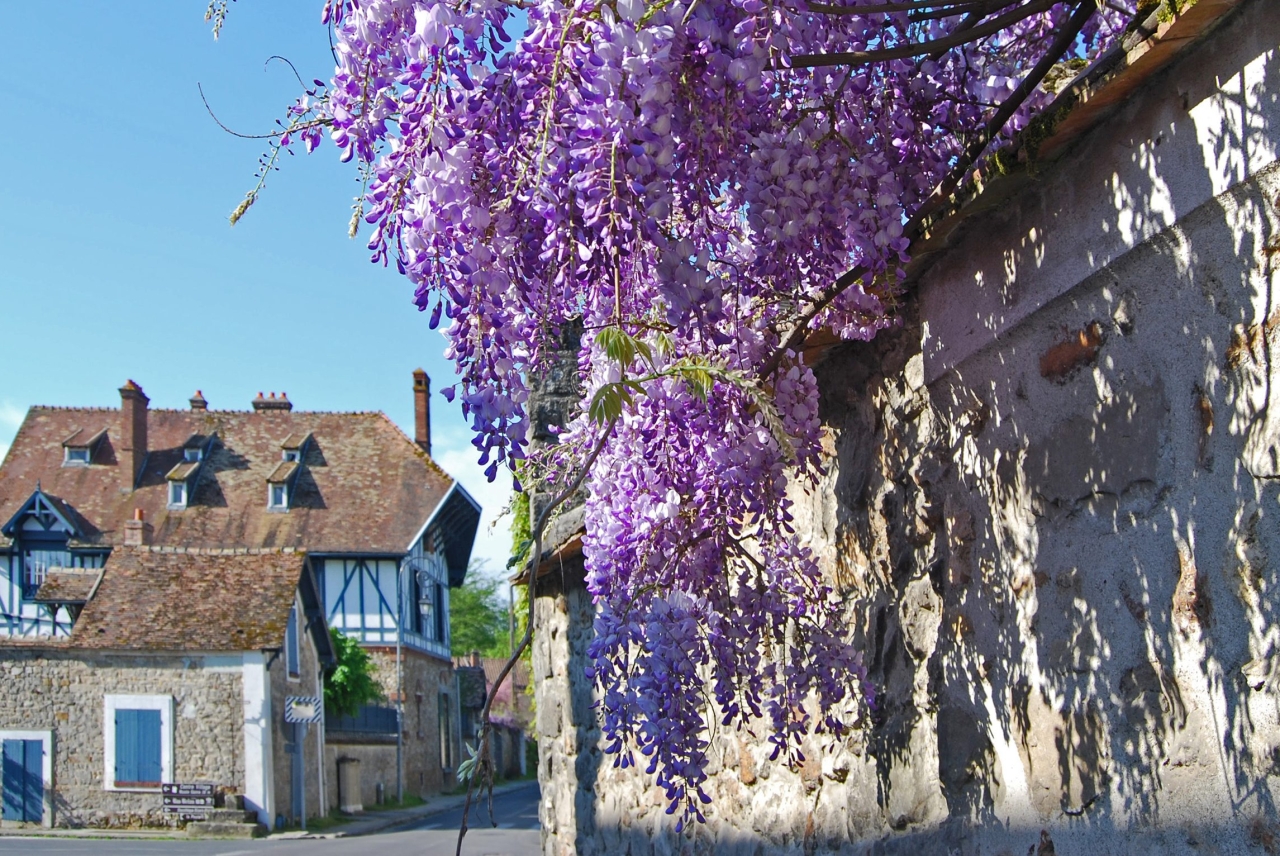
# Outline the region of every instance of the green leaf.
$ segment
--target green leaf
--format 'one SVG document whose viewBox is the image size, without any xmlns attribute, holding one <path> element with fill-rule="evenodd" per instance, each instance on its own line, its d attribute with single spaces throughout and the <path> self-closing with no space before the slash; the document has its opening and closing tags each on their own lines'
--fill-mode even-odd
<svg viewBox="0 0 1280 856">
<path fill-rule="evenodd" d="M 621 328 L 613 327 L 607 327 L 597 334 L 597 342 L 604 350 L 609 359 L 625 368 L 633 362 L 636 351 L 636 341 Z"/>
<path fill-rule="evenodd" d="M 363 705 L 384 699 L 382 688 L 373 677 L 374 665 L 370 657 L 355 638 L 347 636 L 336 629 L 331 629 L 330 634 L 336 661 L 335 665 L 326 672 L 324 684 L 324 699 L 329 711 L 344 715 L 355 715 Z"/>
<path fill-rule="evenodd" d="M 474 746 L 464 743 L 464 748 L 468 754 L 467 758 L 459 763 L 457 770 L 457 775 L 460 781 L 469 781 L 475 773 L 479 758 L 478 744 Z"/>
</svg>

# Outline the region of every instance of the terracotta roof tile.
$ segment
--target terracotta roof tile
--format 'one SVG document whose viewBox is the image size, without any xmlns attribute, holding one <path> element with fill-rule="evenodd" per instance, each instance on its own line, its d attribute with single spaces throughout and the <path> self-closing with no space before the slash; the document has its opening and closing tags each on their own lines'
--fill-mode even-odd
<svg viewBox="0 0 1280 856">
<path fill-rule="evenodd" d="M 0 521 L 9 519 L 41 482 L 45 491 L 71 508 L 85 525 L 81 543 L 114 546 L 124 543 L 124 525 L 139 507 L 153 527 L 152 544 L 202 548 L 241 545 L 257 548 L 293 547 L 323 553 L 403 553 L 453 483 L 428 455 L 382 413 L 201 411 L 152 409 L 148 412 L 149 453 L 136 490 L 129 491 L 120 450 L 124 428 L 120 410 L 103 408 L 34 407 L 29 410 L 0 469 Z M 169 510 L 165 476 L 183 461 L 182 449 L 192 435 L 208 436 L 216 431 L 219 440 L 201 466 L 187 509 Z M 312 435 L 287 514 L 267 509 L 267 478 L 280 466 L 282 442 Z M 85 427 L 108 430 L 89 466 L 63 467 L 62 441 L 75 430 Z"/>
<path fill-rule="evenodd" d="M 106 563 L 101 584 L 76 623 L 67 646 L 74 648 L 125 650 L 230 652 L 282 647 L 290 607 L 305 568 L 305 553 L 284 550 L 264 551 L 191 550 L 116 547 Z"/>
<path fill-rule="evenodd" d="M 101 575 L 101 569 L 63 568 L 50 568 L 34 599 L 38 603 L 84 603 L 89 599 Z"/>
</svg>

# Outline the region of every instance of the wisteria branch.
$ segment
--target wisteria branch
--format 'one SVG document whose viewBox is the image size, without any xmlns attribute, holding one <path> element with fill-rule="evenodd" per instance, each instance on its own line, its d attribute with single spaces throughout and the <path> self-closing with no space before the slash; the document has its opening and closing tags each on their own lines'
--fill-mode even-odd
<svg viewBox="0 0 1280 856">
<path fill-rule="evenodd" d="M 867 64 L 914 57 L 946 50 L 990 36 L 1034 15 L 1046 11 L 1061 0 L 1033 0 L 1028 3 L 966 30 L 928 41 L 868 51 L 836 52 L 812 55 L 798 55 L 790 58 L 790 67 L 795 69 Z"/>
<path fill-rule="evenodd" d="M 1082 0 L 1064 28 L 1059 32 L 1047 50 L 986 124 L 978 138 L 970 145 L 951 170 L 904 226 L 904 234 L 913 238 L 917 236 L 924 222 L 950 197 L 969 170 L 1021 105 L 1026 100 L 1063 55 L 1096 11 L 1094 0 Z M 787 353 L 801 346 L 813 320 L 841 294 L 868 274 L 866 266 L 858 266 L 843 274 L 817 297 L 793 327 L 790 333 L 762 366 L 758 376 L 767 378 L 780 366 Z"/>
<path fill-rule="evenodd" d="M 483 779 L 481 787 L 487 789 L 490 806 L 490 820 L 496 825 L 492 815 L 493 767 L 490 746 L 493 724 L 490 717 L 492 707 L 503 683 L 531 644 L 534 626 L 538 566 L 541 560 L 543 534 L 552 514 L 579 490 L 613 432 L 618 420 L 615 416 L 607 422 L 576 476 L 539 514 L 532 531 L 532 544 L 529 556 L 528 577 L 528 610 L 525 633 L 496 678 L 482 710 L 482 728 L 477 752 L 468 782 L 468 786 L 456 851 L 457 856 L 461 856 L 463 840 L 469 828 L 468 821 L 474 790 L 478 779 Z"/>
</svg>

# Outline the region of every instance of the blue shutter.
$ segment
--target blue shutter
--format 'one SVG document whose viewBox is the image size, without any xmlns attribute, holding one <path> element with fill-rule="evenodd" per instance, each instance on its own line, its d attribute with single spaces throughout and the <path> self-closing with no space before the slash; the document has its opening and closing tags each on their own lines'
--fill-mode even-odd
<svg viewBox="0 0 1280 856">
<path fill-rule="evenodd" d="M 115 714 L 115 784 L 133 783 L 138 781 L 138 734 L 137 721 L 139 710 L 116 709 Z"/>
<path fill-rule="evenodd" d="M 115 781 L 117 785 L 137 785 L 156 786 L 161 783 L 161 714 L 159 710 L 130 710 L 120 709 L 115 711 L 115 726 L 116 758 Z"/>
<path fill-rule="evenodd" d="M 42 821 L 43 811 L 43 740 L 24 740 L 25 748 L 25 762 L 24 813 L 23 820 L 34 823 Z"/>
<path fill-rule="evenodd" d="M 439 583 L 435 583 L 435 610 L 435 623 L 436 639 L 441 642 L 448 642 L 447 636 L 446 623 L 447 619 L 444 608 L 444 587 Z"/>
<path fill-rule="evenodd" d="M 2 819 L 8 821 L 20 821 L 23 816 L 23 780 L 25 776 L 23 740 L 3 740 L 3 804 Z"/>
<path fill-rule="evenodd" d="M 161 714 L 159 710 L 136 710 L 137 717 L 138 743 L 137 781 L 149 785 L 159 785 L 162 779 L 161 762 Z"/>
<path fill-rule="evenodd" d="M 290 609 L 286 627 L 286 659 L 288 674 L 293 675 L 299 675 L 299 644 L 296 607 Z"/>
</svg>

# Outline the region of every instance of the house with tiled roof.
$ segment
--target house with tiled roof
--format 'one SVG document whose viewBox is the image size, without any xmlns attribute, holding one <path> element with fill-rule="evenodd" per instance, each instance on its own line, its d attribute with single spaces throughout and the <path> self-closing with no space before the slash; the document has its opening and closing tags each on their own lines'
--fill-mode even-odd
<svg viewBox="0 0 1280 856">
<path fill-rule="evenodd" d="M 345 805 L 401 790 L 426 794 L 452 784 L 459 745 L 456 684 L 449 659 L 448 590 L 462 583 L 479 520 L 479 506 L 430 458 L 429 381 L 421 370 L 414 373 L 415 427 L 411 438 L 381 413 L 297 412 L 285 394 L 257 395 L 250 410 L 214 410 L 199 391 L 183 409 L 155 409 L 133 380 L 120 388 L 121 408 L 31 407 L 0 467 L 0 669 L 27 677 L 0 683 L 0 732 L 8 768 L 28 771 L 4 779 L 4 819 L 74 826 L 159 821 L 162 784 L 205 783 L 241 795 L 263 823 L 293 822 L 339 803 L 337 769 L 365 768 L 346 783 Z M 340 719 L 309 731 L 284 721 L 285 699 L 319 696 L 320 665 L 330 656 L 329 626 L 358 639 L 374 660 L 386 700 L 361 718 L 382 723 L 377 729 L 351 729 Z M 131 736 L 122 737 L 110 712 L 124 710 Z M 72 688 L 56 698 L 37 689 L 50 682 Z M 231 682 L 210 696 L 206 683 Z M 236 748 L 224 757 L 207 743 Z"/>
</svg>

